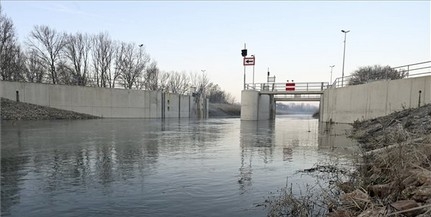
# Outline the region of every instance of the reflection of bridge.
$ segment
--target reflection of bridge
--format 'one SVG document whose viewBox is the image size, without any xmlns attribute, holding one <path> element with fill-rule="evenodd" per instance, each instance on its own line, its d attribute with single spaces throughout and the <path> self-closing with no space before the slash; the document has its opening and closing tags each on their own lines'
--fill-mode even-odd
<svg viewBox="0 0 431 217">
<path fill-rule="evenodd" d="M 329 83 L 327 82 L 301 82 L 297 83 L 291 82 L 286 83 L 264 83 L 246 84 L 246 90 L 250 90 L 259 91 L 259 95 L 268 95 L 273 96 L 274 101 L 320 101 L 320 96 L 327 87 L 328 87 Z"/>
</svg>

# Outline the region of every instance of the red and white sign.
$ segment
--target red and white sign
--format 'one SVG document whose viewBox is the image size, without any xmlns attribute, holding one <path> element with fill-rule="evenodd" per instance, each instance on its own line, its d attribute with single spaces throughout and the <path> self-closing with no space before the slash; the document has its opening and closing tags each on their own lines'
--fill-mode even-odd
<svg viewBox="0 0 431 217">
<path fill-rule="evenodd" d="M 246 66 L 251 65 L 255 65 L 255 57 L 244 57 L 243 60 L 243 65 Z"/>
<path fill-rule="evenodd" d="M 295 91 L 295 83 L 286 83 L 286 91 Z"/>
</svg>

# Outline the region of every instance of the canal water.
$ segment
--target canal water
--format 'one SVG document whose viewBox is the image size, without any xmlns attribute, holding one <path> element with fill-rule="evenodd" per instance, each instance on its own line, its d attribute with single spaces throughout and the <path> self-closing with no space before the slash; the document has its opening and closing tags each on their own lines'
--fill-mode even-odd
<svg viewBox="0 0 431 217">
<path fill-rule="evenodd" d="M 278 190 L 287 185 L 292 185 L 297 192 L 307 184 L 315 184 L 315 177 L 297 171 L 310 168 L 321 162 L 348 160 L 350 155 L 342 148 L 334 148 L 335 137 L 319 138 L 318 121 L 308 116 L 280 116 L 274 121 L 242 121 L 236 119 L 179 120 L 111 119 L 92 120 L 26 121 L 1 121 L 1 212 L 2 216 L 161 216 L 266 216 L 267 210 L 261 204 Z M 349 143 L 342 139 L 341 143 Z"/>
</svg>

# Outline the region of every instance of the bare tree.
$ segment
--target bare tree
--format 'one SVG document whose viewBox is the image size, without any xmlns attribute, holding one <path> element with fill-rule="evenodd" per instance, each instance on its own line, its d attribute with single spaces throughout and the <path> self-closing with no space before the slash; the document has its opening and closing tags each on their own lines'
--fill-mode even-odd
<svg viewBox="0 0 431 217">
<path fill-rule="evenodd" d="M 51 78 L 53 84 L 59 83 L 57 68 L 56 68 L 59 61 L 61 52 L 65 45 L 65 35 L 56 31 L 56 30 L 52 29 L 47 26 L 35 26 L 33 30 L 30 34 L 30 36 L 27 42 L 28 46 L 32 49 L 41 61 L 48 66 Z"/>
<path fill-rule="evenodd" d="M 207 96 L 207 90 L 209 86 L 210 83 L 206 73 L 191 73 L 190 76 L 190 78 L 192 86 L 196 88 L 196 93 L 202 96 Z"/>
<path fill-rule="evenodd" d="M 172 72 L 170 73 L 169 84 L 169 91 L 173 93 L 184 94 L 189 90 L 190 84 L 190 80 L 186 73 Z"/>
<path fill-rule="evenodd" d="M 39 59 L 35 50 L 29 50 L 27 53 L 26 58 L 27 56 L 25 63 L 26 68 L 25 71 L 25 77 L 27 81 L 31 82 L 42 83 L 43 81 L 46 69 L 46 66 L 41 62 L 40 57 Z"/>
<path fill-rule="evenodd" d="M 107 87 L 109 84 L 109 87 L 113 87 L 109 81 L 110 79 L 111 66 L 114 54 L 115 49 L 114 48 L 113 42 L 108 34 L 109 33 L 100 33 L 94 37 L 92 41 L 93 41 L 93 51 L 92 55 L 93 63 L 94 75 L 93 75 L 96 82 L 96 86 L 101 87 Z"/>
<path fill-rule="evenodd" d="M 142 46 L 138 47 L 135 43 L 127 43 L 123 42 L 120 46 L 122 51 L 121 56 L 117 57 L 118 61 L 118 66 L 120 70 L 120 74 L 119 78 L 121 81 L 124 88 L 128 89 L 132 89 L 133 87 L 138 88 L 142 88 L 143 86 L 141 80 L 144 71 L 150 59 L 149 55 L 145 51 Z"/>
<path fill-rule="evenodd" d="M 7 17 L 2 13 L 2 10 L 0 6 L 0 74 L 2 80 L 6 80 L 19 81 L 24 79 L 22 74 L 25 59 L 20 47 L 17 42 L 17 38 L 15 34 L 15 29 L 12 20 Z"/>
<path fill-rule="evenodd" d="M 71 66 L 70 69 L 70 74 L 71 72 L 70 78 L 71 84 L 83 86 L 87 85 L 89 73 L 89 55 L 91 47 L 91 43 L 90 38 L 87 34 L 77 33 L 75 35 L 71 34 L 67 36 L 65 47 L 65 56 L 68 62 L 67 64 Z"/>
<path fill-rule="evenodd" d="M 169 84 L 170 74 L 166 72 L 159 72 L 158 79 L 157 91 L 158 90 L 162 92 L 168 92 L 169 90 Z"/>
<path fill-rule="evenodd" d="M 146 90 L 148 90 L 153 91 L 158 90 L 159 74 L 160 72 L 156 61 L 152 61 L 145 71 L 144 78 L 145 85 L 144 86 Z"/>
</svg>

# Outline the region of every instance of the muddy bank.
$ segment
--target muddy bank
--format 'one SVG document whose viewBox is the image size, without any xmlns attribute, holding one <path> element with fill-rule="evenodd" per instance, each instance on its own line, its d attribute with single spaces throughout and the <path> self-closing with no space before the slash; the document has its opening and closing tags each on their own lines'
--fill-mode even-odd
<svg viewBox="0 0 431 217">
<path fill-rule="evenodd" d="M 46 120 L 69 119 L 94 119 L 99 117 L 94 116 L 75 112 L 63 110 L 42 106 L 26 103 L 13 101 L 5 98 L 1 98 L 1 120 Z"/>
</svg>

